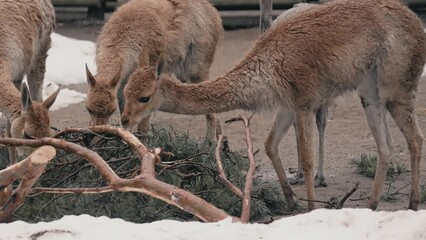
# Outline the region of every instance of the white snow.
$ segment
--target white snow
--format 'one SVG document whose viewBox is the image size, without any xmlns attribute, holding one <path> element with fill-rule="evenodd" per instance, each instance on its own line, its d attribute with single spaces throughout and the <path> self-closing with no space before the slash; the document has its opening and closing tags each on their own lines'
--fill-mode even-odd
<svg viewBox="0 0 426 240">
<path fill-rule="evenodd" d="M 65 37 L 56 33 L 52 33 L 52 45 L 48 53 L 46 64 L 46 70 L 43 94 L 44 99 L 56 90 L 61 85 L 61 90 L 55 102 L 51 108 L 51 110 L 56 110 L 84 101 L 87 95 L 64 87 L 73 84 L 86 83 L 86 78 L 85 65 L 87 64 L 90 70 L 94 73 L 96 72 L 95 57 L 95 44 L 90 41 L 83 41 Z"/>
<path fill-rule="evenodd" d="M 165 220 L 143 224 L 135 224 L 119 219 L 112 219 L 105 217 L 92 217 L 87 215 L 75 216 L 66 216 L 59 220 L 51 222 L 42 222 L 35 224 L 30 224 L 20 221 L 7 224 L 0 224 L 0 239 L 16 240 L 21 239 L 36 239 L 30 237 L 38 234 L 40 240 L 51 240 L 55 239 L 68 240 L 85 240 L 100 239 L 107 240 L 124 239 L 128 240 L 151 239 L 166 240 L 170 239 L 193 240 L 201 239 L 206 240 L 229 239 L 235 240 L 274 239 L 304 239 L 327 240 L 334 239 L 357 240 L 389 240 L 393 239 L 404 240 L 419 240 L 426 239 L 426 210 L 415 211 L 376 212 L 366 209 L 351 209 L 333 210 L 319 209 L 309 213 L 283 218 L 267 225 L 263 224 L 250 224 L 232 223 L 230 218 L 216 223 L 184 222 Z"/>
<path fill-rule="evenodd" d="M 72 84 L 86 83 L 86 76 L 85 65 L 87 64 L 92 73 L 96 73 L 95 56 L 95 44 L 90 41 L 83 41 L 65 37 L 56 33 L 52 33 L 51 37 L 52 39 L 52 45 L 48 52 L 48 56 L 47 58 L 45 80 L 64 86 Z"/>
</svg>

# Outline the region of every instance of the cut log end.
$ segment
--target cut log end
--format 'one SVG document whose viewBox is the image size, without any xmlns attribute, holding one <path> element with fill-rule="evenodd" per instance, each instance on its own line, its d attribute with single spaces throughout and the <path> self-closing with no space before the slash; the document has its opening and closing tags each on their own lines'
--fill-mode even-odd
<svg viewBox="0 0 426 240">
<path fill-rule="evenodd" d="M 43 146 L 39 148 L 38 148 L 30 155 L 31 161 L 34 164 L 45 164 L 49 162 L 56 154 L 56 150 L 54 147 L 50 146 Z"/>
</svg>

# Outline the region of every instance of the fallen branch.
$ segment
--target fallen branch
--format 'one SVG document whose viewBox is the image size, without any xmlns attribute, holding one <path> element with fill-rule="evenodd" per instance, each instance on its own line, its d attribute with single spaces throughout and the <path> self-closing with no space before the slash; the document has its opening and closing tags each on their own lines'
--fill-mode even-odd
<svg viewBox="0 0 426 240">
<path fill-rule="evenodd" d="M 336 208 L 339 209 L 343 208 L 344 203 L 358 188 L 360 183 L 358 181 L 353 188 L 347 193 L 345 195 L 337 205 Z"/>
<path fill-rule="evenodd" d="M 339 202 L 337 197 L 334 197 L 327 201 L 317 200 L 310 200 L 302 198 L 299 198 L 299 200 L 309 202 L 320 203 L 325 204 L 329 207 L 327 208 L 337 209 L 341 209 L 348 198 L 357 190 L 359 186 L 359 182 L 357 182 L 353 188 L 347 193 L 344 196 Z M 351 201 L 353 201 L 352 199 Z"/>
<path fill-rule="evenodd" d="M 118 176 L 100 155 L 88 149 L 74 143 L 59 139 L 52 138 L 30 139 L 14 139 L 10 138 L 0 139 L 0 144 L 5 144 L 11 146 L 22 146 L 37 147 L 48 145 L 76 154 L 90 162 L 99 172 L 106 181 L 106 186 L 95 188 L 35 188 L 32 192 L 33 194 L 45 192 L 54 193 L 73 193 L 80 194 L 99 193 L 115 191 L 124 192 L 139 192 L 164 201 L 194 215 L 204 221 L 209 222 L 214 222 L 230 217 L 227 213 L 189 192 L 156 179 L 156 166 L 160 160 L 161 150 L 157 149 L 151 150 L 144 146 L 133 134 L 126 130 L 118 127 L 108 126 L 94 126 L 86 129 L 76 128 L 67 128 L 56 135 L 59 136 L 66 133 L 89 132 L 99 136 L 106 133 L 115 135 L 122 139 L 130 148 L 134 152 L 138 155 L 141 162 L 139 173 L 130 179 L 124 179 Z M 250 133 L 249 128 L 249 118 L 241 117 L 239 119 L 245 123 L 248 148 L 248 157 L 250 161 L 250 166 L 246 180 L 244 191 L 239 194 L 243 197 L 243 202 L 241 219 L 233 217 L 234 221 L 239 221 L 248 222 L 250 214 L 251 190 L 253 179 L 253 175 L 255 167 Z M 0 184 L 11 183 L 7 179 L 3 179 Z M 24 185 L 28 191 L 32 185 Z M 5 205 L 8 210 L 11 205 Z"/>
<path fill-rule="evenodd" d="M 53 159 L 56 154 L 55 148 L 48 146 L 44 146 L 37 149 L 27 158 L 22 161 L 10 166 L 5 169 L 0 171 L 0 185 L 5 186 L 10 185 L 14 181 L 20 179 L 21 182 L 12 194 L 4 203 L 1 207 L 0 212 L 0 222 L 5 222 L 10 221 L 15 211 L 23 201 L 31 189 L 34 183 L 38 180 L 48 163 Z"/>
<path fill-rule="evenodd" d="M 82 157 L 87 160 L 95 166 L 103 177 L 107 180 L 108 186 L 116 191 L 127 192 L 140 192 L 162 200 L 194 215 L 206 222 L 213 222 L 225 219 L 230 216 L 206 201 L 188 192 L 166 183 L 160 181 L 155 178 L 155 166 L 159 159 L 157 155 L 151 152 L 132 134 L 128 131 L 121 128 L 110 126 L 94 126 L 87 129 L 70 128 L 61 132 L 61 134 L 69 132 L 90 131 L 97 134 L 106 133 L 114 134 L 120 137 L 138 155 L 142 162 L 140 174 L 132 179 L 123 179 L 118 176 L 102 158 L 96 153 L 76 144 L 62 140 L 50 138 L 32 139 L 14 139 L 10 138 L 0 139 L 0 143 L 15 146 L 23 146 L 38 147 L 44 145 L 48 145 L 74 153 Z M 65 189 L 57 189 L 58 191 L 65 192 Z M 75 189 L 71 191 L 78 191 L 82 189 Z M 238 217 L 233 220 L 239 221 Z"/>
<path fill-rule="evenodd" d="M 218 173 L 220 178 L 228 188 L 238 196 L 243 199 L 243 192 L 237 187 L 228 180 L 225 174 L 222 163 L 220 155 L 221 150 L 222 146 L 222 142 L 224 141 L 225 137 L 221 134 L 219 135 L 218 136 L 217 145 L 215 151 L 215 157 L 218 170 Z"/>
<path fill-rule="evenodd" d="M 226 123 L 230 123 L 233 121 L 243 121 L 245 128 L 246 138 L 246 142 L 248 147 L 247 151 L 249 162 L 249 169 L 246 176 L 246 180 L 243 195 L 243 202 L 241 218 L 242 222 L 249 222 L 250 213 L 251 199 L 251 195 L 254 173 L 256 166 L 254 161 L 253 146 L 252 144 L 250 128 L 249 129 L 250 119 L 254 116 L 254 112 L 249 118 L 242 116 L 237 117 L 230 120 L 226 121 Z"/>
</svg>

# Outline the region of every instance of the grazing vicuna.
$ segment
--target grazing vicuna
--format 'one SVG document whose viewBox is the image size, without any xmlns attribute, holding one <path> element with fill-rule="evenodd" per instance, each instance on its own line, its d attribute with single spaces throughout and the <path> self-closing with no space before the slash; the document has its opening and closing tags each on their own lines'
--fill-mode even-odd
<svg viewBox="0 0 426 240">
<path fill-rule="evenodd" d="M 119 112 L 123 112 L 124 105 L 123 88 L 132 72 L 137 68 L 142 70 L 154 66 L 160 53 L 164 53 L 165 61 L 165 66 L 183 81 L 195 83 L 208 79 L 209 69 L 213 59 L 217 45 L 223 33 L 220 16 L 214 7 L 206 0 L 141 0 L 129 2 L 118 9 L 104 26 L 97 41 L 97 53 L 96 60 L 98 69 L 95 77 L 87 70 L 89 88 L 87 102 L 87 108 L 90 113 L 95 124 L 106 124 L 111 115 L 115 111 L 118 97 Z M 128 128 L 140 123 L 138 130 L 145 128 L 151 111 L 147 111 L 145 115 L 140 115 L 132 122 L 123 122 L 123 126 Z M 214 138 L 215 115 L 206 115 L 208 122 L 208 138 Z M 150 97 L 137 100 L 141 102 L 158 101 Z"/>
<path fill-rule="evenodd" d="M 151 68 L 152 74 L 157 76 L 156 81 L 140 82 L 146 79 L 135 72 L 125 88 L 126 106 L 131 104 L 150 105 L 144 108 L 184 114 L 204 114 L 210 112 L 221 112 L 237 109 L 245 109 L 254 111 L 279 110 L 273 128 L 265 145 L 267 154 L 271 158 L 290 207 L 295 205 L 291 190 L 278 154 L 278 143 L 295 120 L 297 131 L 296 135 L 306 183 L 308 200 L 315 200 L 313 165 L 313 136 L 314 114 L 317 108 L 345 93 L 354 90 L 358 92 L 365 111 L 367 121 L 376 142 L 378 154 L 377 169 L 368 206 L 374 210 L 377 206 L 384 183 L 392 146 L 392 142 L 385 115 L 387 109 L 406 139 L 410 153 L 411 167 L 411 193 L 409 209 L 417 209 L 419 204 L 421 159 L 423 136 L 417 122 L 414 105 L 416 91 L 426 58 L 426 36 L 421 23 L 417 16 L 405 6 L 396 0 L 335 0 L 302 12 L 285 21 L 276 24 L 263 34 L 244 58 L 236 66 L 221 77 L 197 84 L 184 84 L 169 78 L 160 58 L 156 68 Z M 138 99 L 148 97 L 159 94 L 158 100 L 147 103 L 137 103 Z M 308 206 L 312 210 L 315 206 L 314 202 L 309 201 Z M 121 118 L 126 120 L 135 116 L 126 115 Z"/>
<path fill-rule="evenodd" d="M 0 43 L 0 111 L 7 117 L 10 124 L 10 135 L 15 138 L 44 137 L 50 135 L 50 126 L 48 110 L 55 100 L 59 90 L 54 93 L 41 103 L 42 99 L 42 90 L 47 52 L 50 47 L 51 41 L 50 36 L 55 26 L 55 13 L 50 1 L 46 0 L 26 1 L 28 0 L 0 0 Z M 26 74 L 29 89 L 24 85 L 21 92 L 17 89 L 21 87 L 22 80 Z"/>
</svg>

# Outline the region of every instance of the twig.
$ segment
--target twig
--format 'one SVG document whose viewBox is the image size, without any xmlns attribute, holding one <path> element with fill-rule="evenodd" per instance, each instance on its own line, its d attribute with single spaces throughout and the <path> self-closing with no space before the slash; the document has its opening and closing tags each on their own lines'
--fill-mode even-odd
<svg viewBox="0 0 426 240">
<path fill-rule="evenodd" d="M 253 147 L 251 137 L 250 129 L 249 127 L 251 118 L 253 117 L 255 113 L 251 113 L 253 114 L 248 118 L 242 115 L 230 119 L 224 122 L 228 124 L 237 121 L 243 121 L 245 128 L 246 137 L 247 151 L 249 162 L 249 168 L 246 177 L 245 185 L 243 195 L 243 202 L 241 218 L 242 222 L 248 222 L 250 215 L 251 197 L 252 185 L 254 176 L 254 172 L 256 167 L 254 160 Z"/>
<path fill-rule="evenodd" d="M 244 123 L 245 127 L 246 136 L 248 149 L 247 150 L 248 157 L 249 161 L 249 169 L 246 176 L 246 181 L 244 191 L 243 207 L 242 212 L 241 218 L 243 222 L 248 222 L 249 220 L 250 214 L 251 198 L 251 194 L 254 175 L 254 172 L 256 168 L 253 151 L 253 144 L 252 144 L 250 128 L 249 129 L 250 119 L 254 116 L 254 112 L 249 118 L 242 116 L 242 119 Z"/>
<path fill-rule="evenodd" d="M 316 200 L 311 200 L 303 198 L 298 198 L 298 200 L 303 201 L 316 203 L 320 203 L 325 204 L 329 206 L 331 207 L 329 208 L 336 208 L 336 204 L 330 201 Z"/>
<path fill-rule="evenodd" d="M 59 193 L 63 194 L 67 193 L 80 194 L 89 194 L 104 193 L 116 191 L 110 186 L 104 186 L 106 187 L 86 188 L 49 188 L 37 187 L 32 189 L 30 193 L 31 195 L 35 194 L 44 193 Z"/>
<path fill-rule="evenodd" d="M 34 220 L 36 220 L 42 211 L 54 201 L 59 198 L 64 196 L 67 194 L 63 194 L 56 196 L 47 202 L 37 213 L 34 218 Z"/>
<path fill-rule="evenodd" d="M 227 138 L 220 134 L 218 137 L 217 145 L 215 151 L 215 157 L 219 175 L 220 178 L 228 188 L 238 196 L 243 199 L 243 192 L 237 187 L 228 180 L 224 171 L 220 155 L 222 143 L 225 138 Z"/>
<path fill-rule="evenodd" d="M 358 188 L 360 183 L 358 181 L 353 188 L 347 193 L 346 194 L 339 202 L 336 207 L 337 209 L 341 209 L 343 207 L 344 203 Z"/>
</svg>

